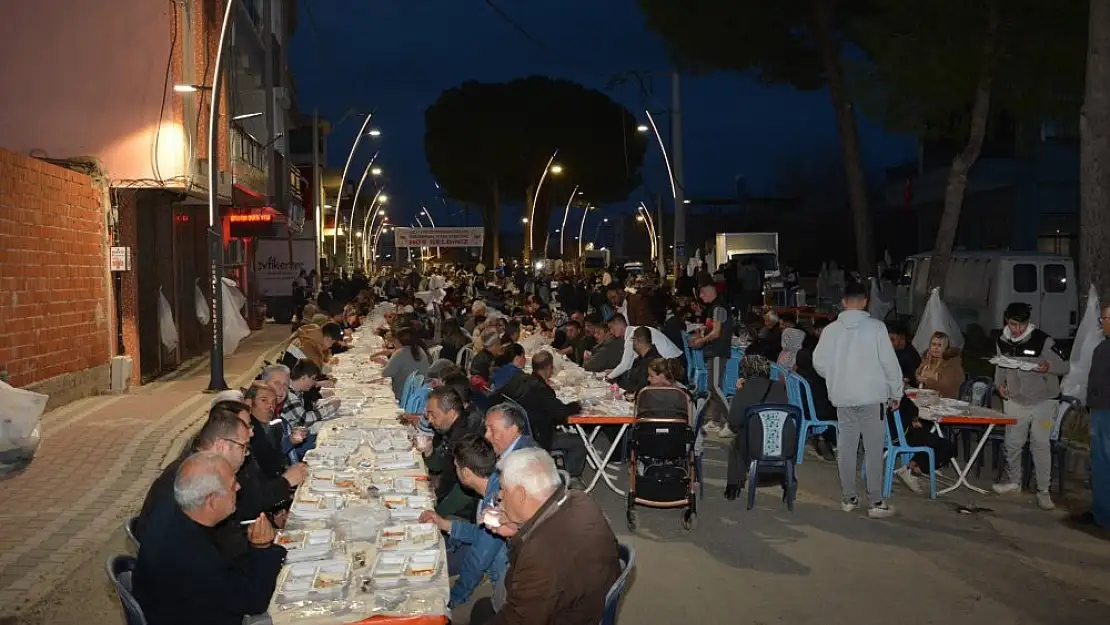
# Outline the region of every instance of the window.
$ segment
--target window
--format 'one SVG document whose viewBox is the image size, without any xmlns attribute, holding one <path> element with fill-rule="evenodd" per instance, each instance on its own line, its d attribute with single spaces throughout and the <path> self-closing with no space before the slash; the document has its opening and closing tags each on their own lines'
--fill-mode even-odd
<svg viewBox="0 0 1110 625">
<path fill-rule="evenodd" d="M 1047 293 L 1064 293 L 1067 289 L 1067 273 L 1066 266 L 1061 264 L 1048 264 L 1043 267 L 1043 272 L 1044 288 Z"/>
<path fill-rule="evenodd" d="M 1037 291 L 1038 283 L 1037 266 L 1030 264 L 1018 264 L 1013 266 L 1013 287 L 1016 292 L 1021 293 L 1032 293 Z"/>
<path fill-rule="evenodd" d="M 899 284 L 902 286 L 910 286 L 914 275 L 915 262 L 912 260 L 906 260 L 903 266 L 902 275 Z"/>
</svg>

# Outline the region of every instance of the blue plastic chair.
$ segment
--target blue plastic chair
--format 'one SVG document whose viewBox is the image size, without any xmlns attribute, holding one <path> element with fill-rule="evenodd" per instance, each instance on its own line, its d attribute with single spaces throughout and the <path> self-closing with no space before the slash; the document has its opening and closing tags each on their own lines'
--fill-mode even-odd
<svg viewBox="0 0 1110 625">
<path fill-rule="evenodd" d="M 134 547 L 137 552 L 140 547 L 140 542 L 135 532 L 135 528 L 138 520 L 138 514 L 129 518 L 124 524 L 124 529 L 127 537 Z"/>
<path fill-rule="evenodd" d="M 784 367 L 775 362 L 771 362 L 770 371 L 770 378 L 774 381 L 786 382 L 785 381 L 789 373 Z"/>
<path fill-rule="evenodd" d="M 928 457 L 930 468 L 929 476 L 930 488 L 930 498 L 935 499 L 937 495 L 936 478 L 936 463 L 934 451 L 929 447 L 918 447 L 910 446 L 904 442 L 906 432 L 902 432 L 897 442 L 892 440 L 888 424 L 884 423 L 884 427 L 887 451 L 885 461 L 882 495 L 885 499 L 890 496 L 892 492 L 894 472 L 899 457 L 908 456 L 904 461 L 905 465 L 916 453 L 925 453 Z M 901 429 L 900 412 L 896 410 L 893 414 L 894 424 Z"/>
<path fill-rule="evenodd" d="M 686 377 L 692 384 L 695 379 L 695 371 L 692 353 L 693 351 L 689 344 L 689 335 L 685 333 L 681 333 L 682 343 L 682 347 L 686 363 Z"/>
<path fill-rule="evenodd" d="M 797 488 L 795 469 L 797 444 L 796 439 L 800 437 L 800 428 L 802 420 L 802 411 L 798 406 L 787 404 L 759 404 L 748 408 L 744 415 L 746 439 L 739 443 L 745 445 L 750 463 L 748 473 L 747 510 L 754 508 L 761 465 L 781 468 L 785 474 L 784 479 L 786 486 L 783 499 L 792 512 Z"/>
<path fill-rule="evenodd" d="M 732 398 L 736 392 L 736 387 L 740 372 L 740 359 L 734 355 L 726 362 L 722 385 L 722 390 L 726 398 Z"/>
<path fill-rule="evenodd" d="M 116 555 L 109 558 L 106 564 L 106 572 L 115 589 L 124 611 L 126 625 L 146 625 L 147 622 L 139 604 L 132 594 L 132 577 L 137 561 L 135 557 L 127 555 Z"/>
<path fill-rule="evenodd" d="M 399 401 L 399 405 L 403 408 L 407 407 L 411 401 L 412 397 L 416 390 L 424 384 L 424 376 L 417 372 L 413 372 L 407 377 L 403 386 L 402 395 Z"/>
<path fill-rule="evenodd" d="M 822 420 L 818 418 L 813 399 L 812 390 L 807 380 L 797 373 L 790 373 L 787 377 L 787 385 L 788 399 L 792 405 L 798 406 L 802 411 L 802 422 L 800 428 L 796 464 L 802 464 L 804 457 L 805 444 L 810 435 L 818 435 L 823 433 L 827 427 L 838 428 L 838 422 L 834 420 Z"/>
<path fill-rule="evenodd" d="M 635 565 L 635 550 L 630 546 L 618 543 L 618 554 L 621 566 L 621 572 L 617 579 L 610 588 L 606 595 L 604 612 L 600 625 L 615 625 L 620 601 L 627 583 L 629 576 Z"/>
<path fill-rule="evenodd" d="M 703 396 L 708 394 L 708 370 L 703 351 L 701 350 L 691 350 L 690 357 L 688 361 L 693 367 L 693 376 L 689 378 L 693 383 L 695 389 L 698 396 Z"/>
<path fill-rule="evenodd" d="M 430 386 L 424 385 L 413 391 L 405 408 L 405 412 L 411 414 L 423 414 L 425 411 L 427 400 L 432 390 Z"/>
</svg>

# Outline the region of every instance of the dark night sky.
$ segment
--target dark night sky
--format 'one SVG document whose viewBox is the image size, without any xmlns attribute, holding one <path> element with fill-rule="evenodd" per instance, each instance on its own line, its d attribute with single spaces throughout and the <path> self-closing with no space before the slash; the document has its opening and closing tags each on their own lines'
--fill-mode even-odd
<svg viewBox="0 0 1110 625">
<path fill-rule="evenodd" d="M 661 43 L 647 30 L 633 0 L 499 0 L 498 5 L 544 45 L 533 44 L 481 0 L 302 0 L 298 28 L 291 47 L 291 61 L 298 87 L 299 107 L 308 114 L 317 106 L 321 115 L 335 122 L 349 109 L 376 109 L 375 124 L 384 134 L 375 141 L 382 151 L 378 162 L 387 169 L 394 221 L 407 223 L 423 202 L 430 205 L 439 225 L 448 225 L 442 205 L 431 204 L 436 192 L 423 155 L 423 112 L 443 90 L 467 80 L 501 81 L 536 73 L 569 79 L 604 91 L 638 114 L 647 107 L 656 112 L 670 105 L 670 81 L 662 76 L 654 80 L 654 92 L 645 98 L 636 84 L 605 90 L 609 76 L 633 70 L 665 72 L 670 68 Z M 826 92 L 799 92 L 787 87 L 764 87 L 744 75 L 728 73 L 702 77 L 684 77 L 683 92 L 686 187 L 688 196 L 734 196 L 736 176 L 743 175 L 752 194 L 773 194 L 779 163 L 788 159 L 808 160 L 838 148 L 833 115 Z M 866 166 L 874 171 L 914 155 L 914 141 L 885 133 L 865 120 L 860 127 Z M 352 118 L 334 130 L 329 146 L 329 166 L 341 168 L 359 122 Z M 661 191 L 666 185 L 666 173 L 657 149 L 649 148 L 644 177 L 648 184 Z M 364 140 L 351 171 L 360 172 L 373 150 Z M 632 197 L 637 200 L 647 197 L 642 187 Z M 631 208 L 613 206 L 603 211 L 627 211 Z"/>
</svg>

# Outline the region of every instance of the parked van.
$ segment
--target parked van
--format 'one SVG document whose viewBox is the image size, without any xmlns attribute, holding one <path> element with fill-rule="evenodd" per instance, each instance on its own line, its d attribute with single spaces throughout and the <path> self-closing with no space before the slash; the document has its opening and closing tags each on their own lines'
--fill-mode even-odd
<svg viewBox="0 0 1110 625">
<path fill-rule="evenodd" d="M 965 334 L 973 342 L 995 336 L 1002 330 L 1004 309 L 1012 302 L 1025 302 L 1032 308 L 1032 323 L 1056 339 L 1069 339 L 1074 336 L 1078 323 L 1078 294 L 1076 274 L 1072 257 L 1031 252 L 998 251 L 953 252 L 941 296 Z M 927 285 L 932 253 L 925 253 L 909 257 L 905 262 L 896 295 L 896 315 L 916 322 L 922 313 L 928 298 Z"/>
</svg>

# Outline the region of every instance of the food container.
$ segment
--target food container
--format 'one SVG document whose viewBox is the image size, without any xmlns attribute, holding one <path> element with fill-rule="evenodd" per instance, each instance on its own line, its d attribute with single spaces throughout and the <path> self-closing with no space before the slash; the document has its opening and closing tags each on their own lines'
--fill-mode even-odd
<svg viewBox="0 0 1110 625">
<path fill-rule="evenodd" d="M 321 530 L 291 530 L 279 532 L 274 543 L 287 549 L 286 562 L 292 563 L 323 559 L 329 556 L 333 550 L 335 538 L 334 531 L 327 529 Z"/>
<path fill-rule="evenodd" d="M 431 497 L 422 495 L 411 495 L 407 496 L 386 496 L 382 498 L 383 504 L 389 510 L 392 521 L 417 521 L 424 511 L 434 509 L 434 501 Z"/>
<path fill-rule="evenodd" d="M 376 546 L 383 551 L 419 551 L 439 546 L 440 536 L 439 529 L 433 524 L 405 524 L 385 527 L 380 530 Z"/>
<path fill-rule="evenodd" d="M 315 562 L 305 562 L 286 565 L 279 574 L 275 602 L 279 604 L 286 604 L 309 600 L 324 600 L 341 598 L 348 584 L 350 573 L 350 563 L 345 559 L 334 559 Z"/>
</svg>

